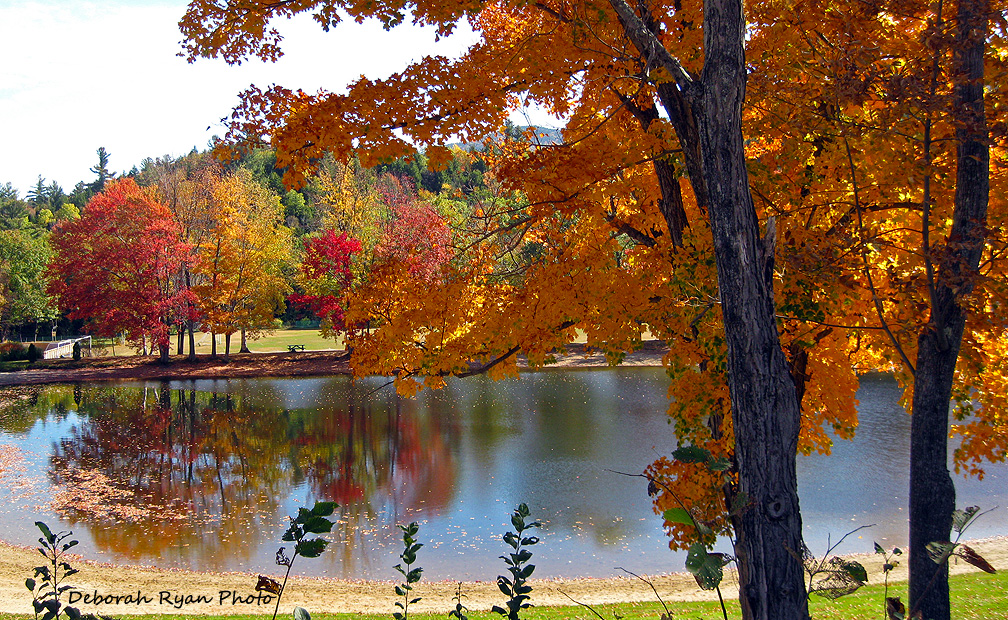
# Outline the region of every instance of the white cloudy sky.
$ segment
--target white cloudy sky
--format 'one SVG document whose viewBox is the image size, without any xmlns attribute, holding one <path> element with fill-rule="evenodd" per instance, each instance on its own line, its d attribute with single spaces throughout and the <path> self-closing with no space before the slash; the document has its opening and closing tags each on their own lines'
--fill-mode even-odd
<svg viewBox="0 0 1008 620">
<path fill-rule="evenodd" d="M 11 182 L 24 195 L 41 173 L 47 182 L 56 180 L 68 193 L 77 181 L 91 179 L 98 146 L 104 146 L 111 155 L 110 167 L 117 172 L 128 170 L 147 156 L 181 155 L 195 147 L 203 149 L 213 134 L 224 134 L 220 121 L 237 102 L 237 94 L 253 83 L 264 87 L 274 83 L 313 92 L 321 88 L 338 91 L 362 74 L 377 79 L 400 69 L 415 56 L 433 52 L 451 56 L 459 55 L 474 39 L 468 27 L 435 45 L 433 32 L 403 26 L 386 33 L 377 23 L 346 23 L 326 35 L 309 18 L 276 24 L 284 37 L 285 56 L 275 65 L 252 61 L 234 68 L 219 60 L 201 60 L 192 65 L 175 55 L 180 49 L 177 23 L 185 10 L 187 0 L 0 0 L 0 151 L 0 184 Z"/>
</svg>

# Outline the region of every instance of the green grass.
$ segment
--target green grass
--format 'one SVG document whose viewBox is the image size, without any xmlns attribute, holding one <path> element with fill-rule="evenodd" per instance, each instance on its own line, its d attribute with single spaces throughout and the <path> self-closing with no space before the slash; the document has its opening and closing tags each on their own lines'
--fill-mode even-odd
<svg viewBox="0 0 1008 620">
<path fill-rule="evenodd" d="M 288 352 L 288 345 L 304 345 L 306 351 L 344 349 L 342 336 L 337 342 L 330 338 L 323 338 L 317 329 L 312 328 L 300 329 L 283 328 L 262 336 L 255 340 L 248 340 L 249 350 L 256 353 L 273 352 Z M 197 345 L 196 352 L 200 355 L 208 355 L 211 351 L 211 337 L 209 333 L 197 332 L 195 337 Z M 237 353 L 241 345 L 240 333 L 234 333 L 231 339 L 231 353 Z M 137 349 L 116 345 L 116 353 L 120 355 L 137 353 Z M 224 354 L 224 336 L 218 336 L 218 354 Z M 172 354 L 176 352 L 177 336 L 172 336 L 170 349 Z M 185 341 L 185 352 L 188 353 L 188 334 Z M 111 354 L 111 346 L 105 348 L 106 354 Z"/>
<path fill-rule="evenodd" d="M 994 575 L 979 573 L 952 576 L 951 580 L 952 596 L 952 616 L 958 620 L 1008 619 L 1008 573 L 1003 571 Z M 832 602 L 814 595 L 809 603 L 813 620 L 878 620 L 884 617 L 883 610 L 884 589 L 882 585 L 870 585 L 851 595 Z M 640 603 L 617 603 L 592 606 L 605 620 L 655 620 L 665 612 L 658 602 Z M 523 614 L 523 620 L 597 620 L 593 613 L 580 605 L 533 607 Z M 668 602 L 674 620 L 716 620 L 722 617 L 718 602 Z M 175 620 L 262 620 L 264 615 L 214 615 L 166 614 L 158 615 L 116 616 L 133 620 L 141 620 L 166 617 Z M 389 596 L 389 614 L 335 614 L 311 611 L 313 620 L 390 620 L 394 596 Z M 500 620 L 500 616 L 486 611 L 468 613 L 470 620 Z M 889 596 L 899 596 L 906 602 L 906 582 L 890 585 Z M 727 600 L 728 617 L 734 620 L 741 617 L 737 600 Z M 415 620 L 446 620 L 448 614 L 409 614 Z M 25 620 L 34 616 L 0 613 L 0 620 Z M 282 602 L 279 618 L 290 618 L 292 606 Z M 417 587 L 417 594 L 423 597 L 423 581 Z M 268 618 L 273 609 L 264 610 Z"/>
</svg>

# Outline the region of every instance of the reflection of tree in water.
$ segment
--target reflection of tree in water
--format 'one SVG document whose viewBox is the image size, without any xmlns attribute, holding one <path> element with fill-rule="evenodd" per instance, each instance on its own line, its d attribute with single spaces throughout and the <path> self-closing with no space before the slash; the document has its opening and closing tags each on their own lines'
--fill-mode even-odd
<svg viewBox="0 0 1008 620">
<path fill-rule="evenodd" d="M 56 508 L 72 522 L 90 523 L 96 546 L 130 557 L 161 556 L 173 549 L 186 549 L 185 556 L 204 555 L 209 563 L 223 550 L 235 557 L 248 552 L 238 543 L 258 527 L 255 521 L 273 522 L 286 484 L 275 464 L 281 459 L 284 428 L 282 411 L 276 408 L 250 411 L 229 395 L 170 389 L 166 382 L 158 388 L 85 387 L 79 406 L 82 422 L 53 449 L 51 479 L 56 486 L 63 486 L 63 501 Z M 103 488 L 79 488 L 83 478 L 97 475 L 117 492 L 109 493 Z"/>
<path fill-rule="evenodd" d="M 336 537 L 351 565 L 362 552 L 367 533 L 392 523 L 377 523 L 380 515 L 390 513 L 394 523 L 400 510 L 414 513 L 441 509 L 449 503 L 456 474 L 450 445 L 459 432 L 436 415 L 416 411 L 413 403 L 403 403 L 396 397 L 377 399 L 351 386 L 345 397 L 322 408 L 284 410 L 283 398 L 261 386 L 254 392 L 244 392 L 241 384 L 226 392 L 203 392 L 162 384 L 156 387 L 84 386 L 78 393 L 80 421 L 53 449 L 50 477 L 63 500 L 55 508 L 72 524 L 87 524 L 97 547 L 133 559 L 152 557 L 208 568 L 246 564 L 258 546 L 275 544 L 285 524 L 284 500 L 304 483 L 312 498 L 336 501 L 342 506 Z"/>
<path fill-rule="evenodd" d="M 393 394 L 391 402 L 368 399 L 357 389 L 351 389 L 343 407 L 291 412 L 290 427 L 292 436 L 291 455 L 297 472 L 302 475 L 312 491 L 312 496 L 338 502 L 344 509 L 344 519 L 352 513 L 358 517 L 374 514 L 373 502 L 390 503 L 394 512 L 401 510 L 413 512 L 438 511 L 446 507 L 451 499 L 456 474 L 451 445 L 459 432 L 441 416 L 418 410 L 413 401 L 404 401 Z"/>
</svg>

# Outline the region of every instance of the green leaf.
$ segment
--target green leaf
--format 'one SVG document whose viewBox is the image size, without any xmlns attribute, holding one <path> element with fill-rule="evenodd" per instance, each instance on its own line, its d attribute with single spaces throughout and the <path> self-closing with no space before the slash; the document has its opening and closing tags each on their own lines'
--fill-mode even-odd
<svg viewBox="0 0 1008 620">
<path fill-rule="evenodd" d="M 82 616 L 79 610 L 74 607 L 67 606 L 62 610 L 69 620 L 80 620 Z"/>
<path fill-rule="evenodd" d="M 299 507 L 298 511 L 298 515 L 296 519 L 294 523 L 303 524 L 312 516 L 312 511 L 308 509 L 303 507 Z"/>
<path fill-rule="evenodd" d="M 677 523 L 690 526 L 693 526 L 695 523 L 689 512 L 685 508 L 677 507 L 666 510 L 662 514 L 664 520 L 671 523 Z"/>
<path fill-rule="evenodd" d="M 43 534 L 45 541 L 51 544 L 54 539 L 52 532 L 46 524 L 40 521 L 36 521 L 35 524 L 38 528 Z"/>
<path fill-rule="evenodd" d="M 394 588 L 396 595 L 401 596 L 406 596 L 407 592 L 406 591 L 402 586 L 398 585 L 397 584 Z"/>
<path fill-rule="evenodd" d="M 333 524 L 330 520 L 322 516 L 313 516 L 308 519 L 304 525 L 304 531 L 317 534 L 327 533 L 331 531 Z"/>
<path fill-rule="evenodd" d="M 520 577 L 523 579 L 528 579 L 534 571 L 536 565 L 532 564 L 528 564 L 520 573 Z"/>
<path fill-rule="evenodd" d="M 25 582 L 26 588 L 31 591 L 34 592 L 36 584 L 35 580 L 31 578 L 27 578 Z"/>
<path fill-rule="evenodd" d="M 304 607 L 295 606 L 293 612 L 293 616 L 294 620 L 311 620 L 310 614 Z"/>
<path fill-rule="evenodd" d="M 874 550 L 876 554 L 885 554 L 885 553 L 884 549 L 878 544 L 880 543 L 874 542 Z"/>
<path fill-rule="evenodd" d="M 539 538 L 535 536 L 526 537 L 521 539 L 521 544 L 530 546 L 536 544 L 540 542 Z"/>
<path fill-rule="evenodd" d="M 306 558 L 311 558 L 318 557 L 325 549 L 328 544 L 328 540 L 318 538 L 308 540 L 304 540 L 298 543 L 296 553 Z"/>
<path fill-rule="evenodd" d="M 705 449 L 695 445 L 690 445 L 686 446 L 681 446 L 672 452 L 672 456 L 677 460 L 684 463 L 706 463 L 710 461 L 711 457 L 711 453 Z"/>
<path fill-rule="evenodd" d="M 956 546 L 954 543 L 948 542 L 934 541 L 927 544 L 926 549 L 931 560 L 937 564 L 941 564 L 948 560 L 954 551 Z"/>
<path fill-rule="evenodd" d="M 719 458 L 708 462 L 708 468 L 712 471 L 720 472 L 727 471 L 731 466 L 731 462 L 728 458 L 724 457 Z"/>
<path fill-rule="evenodd" d="M 512 596 L 512 591 L 511 586 L 509 581 L 507 582 L 501 581 L 499 577 L 497 584 L 499 589 L 504 595 L 509 597 Z"/>
<path fill-rule="evenodd" d="M 860 563 L 856 561 L 844 561 L 843 568 L 848 575 L 855 579 L 864 583 L 868 583 L 868 576 L 865 567 Z"/>
<path fill-rule="evenodd" d="M 326 517 L 332 515 L 337 507 L 339 506 L 336 502 L 326 501 L 317 501 L 311 511 L 312 516 Z"/>
<path fill-rule="evenodd" d="M 418 582 L 421 577 L 423 569 L 422 567 L 418 567 L 409 571 L 406 578 L 408 583 L 412 584 Z"/>
<path fill-rule="evenodd" d="M 696 543 L 689 548 L 686 563 L 686 568 L 694 577 L 698 585 L 704 590 L 713 590 L 717 588 L 723 577 L 723 556 L 719 553 L 709 553 L 703 543 Z"/>
<path fill-rule="evenodd" d="M 953 527 L 954 531 L 961 534 L 965 529 L 971 520 L 980 510 L 979 506 L 971 506 L 964 509 L 955 510 L 952 515 Z"/>
<path fill-rule="evenodd" d="M 521 515 L 516 512 L 511 518 L 511 522 L 516 531 L 520 532 L 524 530 L 525 528 L 524 520 Z"/>
<path fill-rule="evenodd" d="M 412 604 L 416 603 L 420 601 L 422 597 L 417 597 L 410 600 L 409 603 Z"/>
</svg>

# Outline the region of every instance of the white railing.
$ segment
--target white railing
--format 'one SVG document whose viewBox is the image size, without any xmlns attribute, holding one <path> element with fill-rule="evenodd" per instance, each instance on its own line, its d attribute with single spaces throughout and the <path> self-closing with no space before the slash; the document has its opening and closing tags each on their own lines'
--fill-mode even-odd
<svg viewBox="0 0 1008 620">
<path fill-rule="evenodd" d="M 67 357 L 72 357 L 74 344 L 83 341 L 87 341 L 87 352 L 85 356 L 90 357 L 91 335 L 82 337 L 64 340 L 50 343 L 46 348 L 43 354 L 43 359 L 55 359 Z"/>
</svg>

